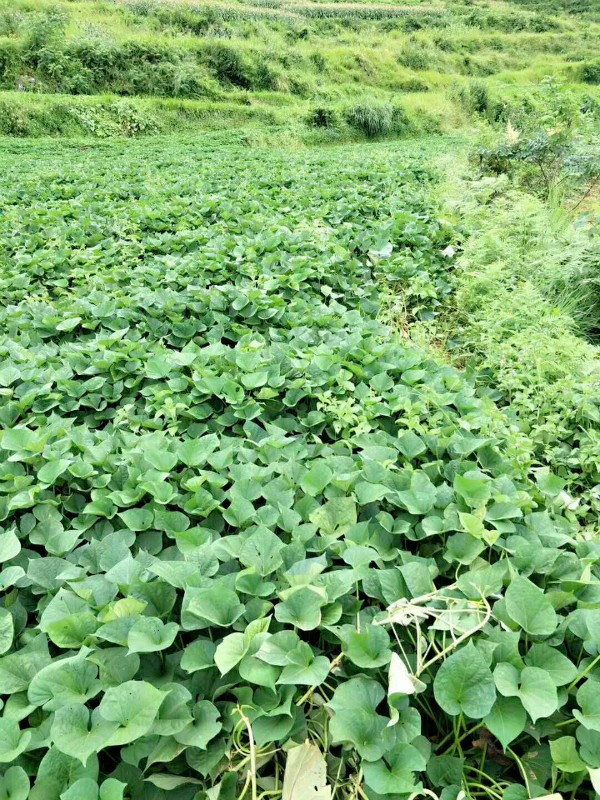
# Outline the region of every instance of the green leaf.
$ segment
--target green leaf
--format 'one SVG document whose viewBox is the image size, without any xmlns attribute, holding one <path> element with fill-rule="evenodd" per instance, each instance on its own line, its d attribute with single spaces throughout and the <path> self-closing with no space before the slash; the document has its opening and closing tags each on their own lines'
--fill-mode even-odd
<svg viewBox="0 0 600 800">
<path fill-rule="evenodd" d="M 564 480 L 546 470 L 538 470 L 536 472 L 535 479 L 539 487 L 541 492 L 551 497 L 557 497 L 564 488 L 566 484 Z"/>
<path fill-rule="evenodd" d="M 478 478 L 470 478 L 465 475 L 456 475 L 453 482 L 454 489 L 470 508 L 478 508 L 485 506 L 491 495 L 490 484 L 489 480 Z"/>
<path fill-rule="evenodd" d="M 175 622 L 163 623 L 158 617 L 141 617 L 132 627 L 129 631 L 127 639 L 127 645 L 130 653 L 136 652 L 141 653 L 157 652 L 166 649 L 172 645 L 179 630 L 179 626 Z"/>
<path fill-rule="evenodd" d="M 0 763 L 9 763 L 15 761 L 20 754 L 26 749 L 31 739 L 32 734 L 31 730 L 21 731 L 17 721 L 7 718 L 0 718 Z"/>
<path fill-rule="evenodd" d="M 97 695 L 101 689 L 101 685 L 97 678 L 98 670 L 96 665 L 85 660 L 86 653 L 84 649 L 75 656 L 53 661 L 42 669 L 32 678 L 28 691 L 28 701 L 34 706 L 41 706 L 46 710 L 55 711 L 63 706 L 75 703 L 83 704 Z"/>
<path fill-rule="evenodd" d="M 289 655 L 289 660 L 293 662 L 285 665 L 277 681 L 279 685 L 302 685 L 317 686 L 325 682 L 329 674 L 330 666 L 330 662 L 328 658 L 324 656 L 316 656 L 311 652 L 310 657 L 307 657 L 306 651 L 302 649 L 302 655 L 298 658 L 296 654 L 298 650 L 292 651 Z M 305 645 L 309 650 L 309 646 Z"/>
<path fill-rule="evenodd" d="M 158 788 L 167 791 L 172 790 L 184 785 L 191 784 L 200 784 L 203 782 L 193 777 L 180 776 L 168 774 L 154 774 L 145 779 L 145 780 Z"/>
<path fill-rule="evenodd" d="M 570 773 L 584 771 L 587 769 L 586 765 L 579 756 L 577 749 L 577 743 L 575 738 L 571 736 L 564 736 L 556 740 L 550 741 L 550 750 L 553 762 L 556 767 L 563 772 Z"/>
<path fill-rule="evenodd" d="M 144 531 L 152 527 L 154 516 L 153 512 L 147 508 L 139 508 L 134 509 L 130 509 L 119 513 L 118 516 L 121 518 L 128 529 L 135 532 Z"/>
<path fill-rule="evenodd" d="M 190 467 L 196 467 L 205 464 L 208 458 L 219 446 L 219 439 L 217 435 L 213 433 L 199 438 L 185 440 L 177 448 L 177 454 L 180 460 L 186 465 Z"/>
<path fill-rule="evenodd" d="M 379 682 L 358 676 L 340 684 L 335 691 L 329 706 L 334 711 L 334 716 L 330 723 L 330 730 L 333 743 L 346 743 L 354 747 L 362 758 L 371 761 L 381 758 L 387 747 L 383 734 L 387 724 L 387 719 L 378 714 L 376 710 L 385 695 L 384 691 Z"/>
<path fill-rule="evenodd" d="M 319 593 L 308 587 L 301 587 L 288 596 L 284 601 L 275 606 L 275 618 L 282 623 L 287 623 L 305 631 L 312 630 L 318 627 L 321 621 L 321 609 L 324 604 L 323 598 Z"/>
<path fill-rule="evenodd" d="M 390 640 L 389 635 L 383 627 L 376 625 L 367 625 L 362 632 L 351 632 L 345 639 L 343 651 L 348 658 L 357 666 L 368 669 L 373 669 L 383 666 L 391 660 Z"/>
<path fill-rule="evenodd" d="M 355 494 L 360 505 L 365 505 L 379 501 L 390 491 L 388 487 L 382 484 L 372 483 L 365 481 L 359 481 L 355 487 Z"/>
<path fill-rule="evenodd" d="M 280 567 L 283 562 L 281 551 L 284 547 L 284 543 L 269 529 L 261 526 L 245 540 L 240 551 L 239 559 L 243 565 L 253 568 L 263 577 L 270 574 Z"/>
<path fill-rule="evenodd" d="M 463 512 L 459 512 L 459 519 L 462 526 L 467 533 L 476 539 L 485 539 L 486 534 L 486 530 L 482 520 L 479 516 L 469 513 Z"/>
<path fill-rule="evenodd" d="M 0 607 L 0 655 L 3 654 L 9 650 L 12 644 L 14 635 L 14 622 L 12 614 L 5 608 Z"/>
<path fill-rule="evenodd" d="M 356 503 L 352 498 L 342 497 L 338 497 L 327 501 L 326 503 L 316 508 L 310 515 L 310 520 L 323 534 L 331 536 L 340 536 L 344 534 L 346 530 L 356 523 L 357 517 Z"/>
<path fill-rule="evenodd" d="M 39 470 L 37 477 L 40 482 L 52 485 L 60 475 L 64 473 L 70 465 L 71 461 L 64 459 L 58 459 L 58 460 L 45 463 Z"/>
<path fill-rule="evenodd" d="M 150 729 L 166 693 L 157 689 L 149 683 L 144 681 L 128 681 L 119 686 L 109 688 L 103 696 L 99 706 L 99 713 L 103 720 L 118 723 L 118 729 L 111 735 L 108 745 L 112 746 L 126 744 L 145 735 Z"/>
<path fill-rule="evenodd" d="M 577 702 L 582 710 L 573 709 L 573 715 L 586 729 L 594 731 L 600 732 L 600 693 L 598 690 L 600 683 L 592 679 L 588 679 L 585 683 L 580 686 L 577 692 Z"/>
<path fill-rule="evenodd" d="M 537 667 L 547 672 L 557 687 L 563 686 L 572 682 L 575 678 L 577 674 L 577 669 L 573 663 L 563 654 L 555 648 L 545 644 L 532 644 L 532 646 L 525 657 L 525 662 L 528 666 Z"/>
<path fill-rule="evenodd" d="M 18 555 L 21 550 L 21 543 L 13 529 L 5 532 L 0 533 L 0 562 L 8 561 Z"/>
<path fill-rule="evenodd" d="M 148 378 L 155 379 L 160 379 L 166 377 L 172 370 L 174 365 L 173 365 L 168 357 L 160 356 L 156 356 L 148 359 L 145 366 L 145 371 Z"/>
<path fill-rule="evenodd" d="M 51 737 L 56 747 L 64 753 L 81 761 L 84 766 L 92 754 L 100 752 L 107 745 L 118 729 L 118 723 L 106 721 L 96 712 L 91 712 L 83 705 L 73 703 L 58 708 L 55 712 L 51 730 Z"/>
<path fill-rule="evenodd" d="M 209 639 L 198 639 L 184 648 L 180 664 L 182 669 L 189 673 L 207 669 L 213 666 L 216 662 L 216 645 Z"/>
<path fill-rule="evenodd" d="M 556 629 L 558 622 L 556 613 L 550 601 L 538 587 L 526 578 L 517 575 L 511 582 L 505 595 L 506 610 L 511 619 L 522 627 L 528 633 L 534 635 L 547 636 L 552 634 Z"/>
<path fill-rule="evenodd" d="M 398 438 L 398 445 L 401 452 L 409 459 L 414 459 L 418 456 L 426 452 L 427 448 L 422 439 L 412 431 L 408 431 Z"/>
<path fill-rule="evenodd" d="M 193 588 L 187 589 L 184 595 L 181 616 L 181 622 L 184 630 L 204 629 L 211 626 L 224 627 L 229 627 L 241 616 L 245 607 L 239 603 L 239 599 L 236 593 L 221 584 L 206 588 Z"/>
<path fill-rule="evenodd" d="M 175 740 L 180 743 L 195 748 L 205 749 L 210 741 L 220 732 L 223 724 L 219 721 L 220 715 L 219 711 L 212 703 L 207 700 L 202 700 L 194 705 L 194 720 L 180 731 L 174 734 Z"/>
<path fill-rule="evenodd" d="M 290 663 L 288 655 L 296 649 L 300 641 L 297 633 L 290 630 L 284 630 L 271 635 L 262 642 L 256 656 L 270 664 L 278 666 L 284 666 Z"/>
<path fill-rule="evenodd" d="M 424 471 L 417 470 L 412 473 L 410 481 L 410 488 L 405 491 L 401 491 L 397 494 L 402 504 L 411 514 L 420 515 L 425 515 L 433 508 L 437 495 L 435 486 Z"/>
<path fill-rule="evenodd" d="M 275 690 L 275 684 L 280 673 L 280 668 L 268 664 L 252 655 L 246 655 L 239 664 L 238 669 L 241 679 L 246 682 L 269 688 Z"/>
<path fill-rule="evenodd" d="M 243 633 L 232 633 L 225 637 L 222 641 L 216 648 L 214 655 L 214 662 L 223 676 L 237 666 L 247 652 L 249 646 L 245 638 Z"/>
<path fill-rule="evenodd" d="M 470 641 L 467 645 L 451 654 L 440 666 L 434 680 L 434 694 L 437 702 L 446 713 L 455 716 L 462 713 L 473 719 L 482 719 L 490 713 L 496 698 L 496 691 L 492 674 L 484 658 Z"/>
<path fill-rule="evenodd" d="M 0 777 L 0 800 L 27 800 L 30 789 L 30 782 L 26 772 L 21 766 L 11 766 Z"/>
<path fill-rule="evenodd" d="M 312 496 L 316 496 L 322 493 L 324 489 L 331 481 L 333 477 L 333 472 L 324 461 L 317 461 L 312 463 L 309 469 L 301 479 L 300 484 L 301 489 L 306 493 Z"/>
<path fill-rule="evenodd" d="M 441 787 L 460 786 L 463 779 L 465 763 L 464 758 L 460 758 L 455 756 L 443 755 L 441 756 L 431 756 L 427 764 L 427 775 L 432 784 L 436 787 Z"/>
<path fill-rule="evenodd" d="M 511 664 L 501 663 L 496 666 L 494 673 L 494 679 L 499 692 L 506 697 L 518 697 L 534 722 L 540 718 L 551 716 L 558 709 L 558 697 L 555 684 L 550 675 L 543 670 L 536 667 L 525 667 L 521 672 Z"/>
<path fill-rule="evenodd" d="M 414 772 L 425 769 L 426 760 L 418 749 L 409 743 L 401 743 L 395 747 L 391 753 L 387 753 L 384 759 L 362 764 L 366 784 L 374 791 L 381 795 L 392 795 L 396 797 L 400 794 L 406 794 L 414 792 L 417 787 Z"/>
<path fill-rule="evenodd" d="M 525 728 L 527 717 L 526 711 L 518 698 L 514 697 L 498 697 L 491 711 L 482 721 L 488 729 L 500 742 L 504 749 L 522 733 Z"/>
<path fill-rule="evenodd" d="M 169 473 L 177 463 L 177 457 L 168 450 L 166 446 L 161 447 L 155 446 L 148 446 L 143 449 L 143 454 L 146 461 L 153 467 L 160 472 Z"/>
<path fill-rule="evenodd" d="M 57 331 L 69 332 L 75 329 L 80 322 L 83 321 L 81 317 L 76 316 L 66 318 L 55 326 Z"/>
<path fill-rule="evenodd" d="M 13 427 L 2 430 L 2 435 L 0 441 L 0 446 L 5 450 L 16 452 L 26 450 L 34 452 L 38 449 L 39 436 L 36 432 L 24 427 Z"/>
<path fill-rule="evenodd" d="M 46 650 L 26 650 L 6 655 L 0 659 L 0 685 L 4 694 L 11 694 L 26 691 L 33 677 L 50 662 L 50 658 Z"/>
</svg>

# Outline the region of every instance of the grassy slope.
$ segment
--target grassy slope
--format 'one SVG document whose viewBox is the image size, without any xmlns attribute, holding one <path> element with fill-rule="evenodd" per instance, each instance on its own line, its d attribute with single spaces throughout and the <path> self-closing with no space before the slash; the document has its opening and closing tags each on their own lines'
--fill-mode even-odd
<svg viewBox="0 0 600 800">
<path fill-rule="evenodd" d="M 315 106 L 338 110 L 350 103 L 374 99 L 401 104 L 421 130 L 464 125 L 465 113 L 455 101 L 456 87 L 473 80 L 484 82 L 493 94 L 510 100 L 549 72 L 588 91 L 594 88 L 582 83 L 585 65 L 593 64 L 600 32 L 600 15 L 592 2 L 579 2 L 581 13 L 565 13 L 561 3 L 502 2 L 469 4 L 448 0 L 431 4 L 288 2 L 283 1 L 214 3 L 177 0 L 133 0 L 74 2 L 42 0 L 2 0 L 0 7 L 0 80 L 3 132 L 16 134 L 63 133 L 124 133 L 204 127 L 211 117 L 207 109 L 227 110 L 227 124 L 302 122 Z M 108 95 L 126 96 L 147 123 L 145 127 L 122 120 L 132 113 L 117 110 Z M 31 91 L 15 91 L 19 84 Z"/>
</svg>

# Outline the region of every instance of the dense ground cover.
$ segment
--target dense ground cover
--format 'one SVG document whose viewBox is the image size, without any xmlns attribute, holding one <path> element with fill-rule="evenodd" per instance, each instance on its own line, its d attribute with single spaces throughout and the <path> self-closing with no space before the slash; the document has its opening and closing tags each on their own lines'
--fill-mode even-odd
<svg viewBox="0 0 600 800">
<path fill-rule="evenodd" d="M 563 506 L 561 481 L 543 469 L 531 481 L 531 457 L 517 429 L 463 373 L 404 340 L 385 322 L 390 292 L 403 293 L 413 320 L 431 320 L 449 295 L 457 231 L 432 199 L 437 179 L 428 165 L 452 141 L 266 152 L 230 134 L 201 141 L 170 139 L 130 143 L 5 143 L 0 182 L 2 213 L 0 381 L 0 557 L 4 602 L 0 614 L 0 762 L 5 768 L 0 796 L 23 799 L 214 798 L 466 798 L 594 797 L 600 761 L 597 702 L 598 618 L 598 542 L 578 532 L 576 516 Z"/>
</svg>

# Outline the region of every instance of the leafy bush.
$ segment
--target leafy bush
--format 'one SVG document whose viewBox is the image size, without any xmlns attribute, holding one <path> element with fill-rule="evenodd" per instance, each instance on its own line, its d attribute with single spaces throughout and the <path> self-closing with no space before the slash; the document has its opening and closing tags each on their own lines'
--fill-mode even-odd
<svg viewBox="0 0 600 800">
<path fill-rule="evenodd" d="M 7 37 L 19 35 L 23 23 L 25 19 L 25 15 L 22 12 L 10 10 L 6 10 L 0 13 L 0 36 Z"/>
<path fill-rule="evenodd" d="M 479 148 L 475 156 L 482 171 L 493 174 L 507 174 L 531 190 L 547 197 L 557 192 L 572 192 L 594 180 L 600 171 L 600 154 L 579 140 L 577 133 L 595 113 L 595 107 L 589 107 L 571 92 L 567 91 L 550 79 L 543 83 L 533 111 L 519 116 L 523 129 L 516 129 L 509 119 L 504 138 L 492 145 Z"/>
<path fill-rule="evenodd" d="M 323 128 L 333 128 L 337 126 L 339 122 L 337 111 L 334 108 L 322 106 L 317 106 L 311 110 L 308 119 L 308 121 L 311 126 Z"/>
<path fill-rule="evenodd" d="M 600 84 L 600 61 L 593 62 L 589 62 L 580 66 L 580 78 L 584 83 L 591 84 Z"/>
<path fill-rule="evenodd" d="M 598 387 L 600 380 L 600 352 L 583 338 L 598 320 L 597 289 L 590 279 L 594 272 L 596 242 L 583 227 L 575 227 L 539 199 L 513 190 L 505 194 L 502 179 L 488 179 L 464 187 L 465 225 L 472 230 L 453 276 L 458 317 L 453 324 L 453 347 L 476 364 L 480 378 L 504 402 L 524 436 L 523 443 L 537 463 L 548 467 L 564 481 L 566 503 L 572 502 L 577 514 L 587 523 L 592 523 L 600 509 L 600 442 L 595 431 L 599 420 Z"/>
<path fill-rule="evenodd" d="M 473 114 L 486 115 L 492 106 L 488 89 L 484 83 L 477 81 L 469 81 L 467 84 L 456 87 L 455 91 L 455 95 L 460 103 L 469 113 Z"/>
</svg>

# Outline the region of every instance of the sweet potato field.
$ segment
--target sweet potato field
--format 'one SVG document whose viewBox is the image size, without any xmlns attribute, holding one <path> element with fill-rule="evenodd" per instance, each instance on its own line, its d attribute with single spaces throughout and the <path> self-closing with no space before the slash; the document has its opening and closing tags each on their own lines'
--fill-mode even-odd
<svg viewBox="0 0 600 800">
<path fill-rule="evenodd" d="M 459 230 L 446 220 L 432 194 L 437 180 L 426 151 L 392 143 L 289 152 L 248 147 L 236 136 L 175 140 L 99 145 L 39 144 L 34 159 L 23 160 L 20 144 L 3 156 L 1 195 L 0 478 L 0 653 L 0 798 L 7 800 L 357 800 L 593 798 L 600 781 L 599 603 L 598 542 L 580 533 L 560 498 L 564 482 L 543 467 L 533 472 L 524 465 L 513 425 L 465 373 L 401 337 L 388 300 L 403 285 L 410 319 L 429 320 L 447 294 Z"/>
</svg>

